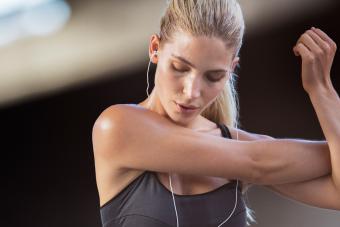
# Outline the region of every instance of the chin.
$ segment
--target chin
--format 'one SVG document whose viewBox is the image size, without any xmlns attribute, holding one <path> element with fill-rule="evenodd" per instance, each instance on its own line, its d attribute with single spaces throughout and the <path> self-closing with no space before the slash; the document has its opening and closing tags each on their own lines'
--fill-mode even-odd
<svg viewBox="0 0 340 227">
<path fill-rule="evenodd" d="M 181 113 L 176 110 L 176 106 L 175 102 L 172 102 L 170 105 L 164 106 L 164 116 L 170 120 L 174 123 L 178 125 L 180 125 L 184 127 L 190 124 L 197 116 L 197 114 L 186 115 Z"/>
<path fill-rule="evenodd" d="M 177 113 L 174 113 L 173 116 L 169 115 L 168 116 L 172 122 L 173 121 L 176 124 L 184 127 L 188 126 L 197 116 L 195 115 L 188 117 L 183 116 Z"/>
</svg>

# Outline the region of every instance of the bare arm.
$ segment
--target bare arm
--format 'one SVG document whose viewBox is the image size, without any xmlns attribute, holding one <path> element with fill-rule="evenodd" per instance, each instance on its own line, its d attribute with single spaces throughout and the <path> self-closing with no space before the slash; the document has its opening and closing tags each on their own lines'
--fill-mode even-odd
<svg viewBox="0 0 340 227">
<path fill-rule="evenodd" d="M 310 154 L 305 157 L 307 160 L 311 160 L 313 164 L 306 166 L 306 168 L 301 170 L 307 172 L 321 171 L 318 173 L 316 173 L 315 178 L 305 179 L 304 181 L 284 184 L 261 185 L 277 193 L 282 196 L 310 205 L 317 207 L 331 209 L 340 210 L 340 205 L 337 199 L 336 199 L 338 195 L 332 183 L 331 175 L 330 173 L 324 176 L 320 177 L 316 177 L 322 173 L 326 169 L 331 167 L 331 163 L 329 157 L 329 151 L 327 142 L 323 141 L 318 141 L 323 147 L 320 151 L 312 150 L 310 152 Z M 236 138 L 236 132 L 238 132 L 239 138 L 240 140 L 249 141 L 275 139 L 269 136 L 256 134 L 243 131 L 244 130 L 230 128 L 231 133 L 233 138 Z M 244 181 L 243 184 L 249 187 L 251 185 Z M 322 158 L 318 159 L 317 156 L 323 156 L 328 158 Z M 328 162 L 325 161 L 328 159 Z"/>
<path fill-rule="evenodd" d="M 286 139 L 278 140 L 244 141 L 237 141 L 198 132 L 177 125 L 158 114 L 140 107 L 124 105 L 116 105 L 105 110 L 97 120 L 93 129 L 93 147 L 96 158 L 104 159 L 121 168 L 148 170 L 160 172 L 175 172 L 185 174 L 215 176 L 230 179 L 239 179 L 243 181 L 258 184 L 279 184 L 291 182 L 296 182 L 329 174 L 329 157 L 323 153 L 329 153 L 328 148 L 318 142 Z M 316 166 L 315 171 L 304 171 L 311 165 Z"/>
<path fill-rule="evenodd" d="M 298 41 L 294 51 L 297 56 L 301 56 L 302 60 L 302 75 L 303 87 L 308 94 L 315 110 L 324 134 L 329 146 L 330 152 L 330 157 L 332 169 L 331 174 L 313 180 L 290 184 L 274 185 L 268 187 L 279 193 L 299 201 L 315 206 L 324 208 L 340 210 L 340 100 L 331 82 L 330 75 L 330 70 L 336 50 L 336 44 L 323 32 L 319 29 L 311 29 L 303 34 Z"/>
<path fill-rule="evenodd" d="M 328 92 L 317 94 L 311 94 L 311 100 L 314 106 L 321 125 L 329 145 L 332 170 L 331 174 L 312 180 L 290 184 L 276 185 L 267 186 L 271 189 L 281 194 L 304 203 L 321 208 L 333 209 L 340 210 L 340 132 L 339 134 L 340 126 L 340 102 L 338 96 L 331 90 L 329 95 Z"/>
<path fill-rule="evenodd" d="M 252 146 L 246 142 L 242 146 L 238 146 L 234 143 L 229 143 L 226 139 L 205 133 L 201 133 L 177 125 L 166 118 L 156 113 L 141 107 L 126 105 L 114 105 L 105 110 L 95 122 L 92 133 L 94 154 L 96 159 L 105 160 L 117 168 L 124 169 L 130 169 L 147 170 L 159 172 L 173 172 L 185 174 L 216 176 L 227 178 L 238 178 L 253 182 L 257 179 L 260 174 L 255 161 L 245 148 Z M 226 149 L 229 145 L 230 149 Z"/>
</svg>

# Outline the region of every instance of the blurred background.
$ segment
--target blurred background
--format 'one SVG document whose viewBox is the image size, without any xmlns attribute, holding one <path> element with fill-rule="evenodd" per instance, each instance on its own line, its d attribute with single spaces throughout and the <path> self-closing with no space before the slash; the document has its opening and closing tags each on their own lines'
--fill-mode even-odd
<svg viewBox="0 0 340 227">
<path fill-rule="evenodd" d="M 138 103 L 146 98 L 146 72 L 148 60 L 148 44 L 151 34 L 158 32 L 159 20 L 166 4 L 165 0 L 124 1 L 84 0 L 0 0 L 0 107 L 2 170 L 5 191 L 4 196 L 6 214 L 1 226 L 63 227 L 70 226 L 92 227 L 101 226 L 92 149 L 91 132 L 93 124 L 100 113 L 108 106 L 119 103 Z M 294 56 L 292 49 L 300 35 L 312 26 L 321 28 L 340 46 L 339 16 L 340 4 L 335 0 L 260 0 L 254 1 L 240 0 L 247 26 L 241 56 L 241 65 L 237 87 L 240 95 L 240 111 L 242 128 L 249 131 L 284 138 L 324 139 L 322 132 L 311 104 L 301 85 L 300 72 L 300 59 Z M 255 186 L 248 191 L 248 204 L 255 212 L 258 224 L 252 226 L 269 227 L 317 227 L 321 226 L 340 227 L 340 212 L 311 207 L 283 197 L 268 190 Z M 340 60 L 337 52 L 332 69 L 332 79 L 336 90 L 340 93 Z M 155 66 L 150 71 L 152 86 Z"/>
</svg>

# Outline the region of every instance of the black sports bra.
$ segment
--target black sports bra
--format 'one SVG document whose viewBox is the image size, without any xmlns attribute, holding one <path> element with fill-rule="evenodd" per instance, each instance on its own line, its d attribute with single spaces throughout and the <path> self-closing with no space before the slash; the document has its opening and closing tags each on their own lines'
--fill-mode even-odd
<svg viewBox="0 0 340 227">
<path fill-rule="evenodd" d="M 101 219 L 104 227 L 176 227 L 176 216 L 171 193 L 159 180 L 155 172 L 145 171 L 131 182 L 130 184 L 100 208 Z M 186 195 L 180 195 L 174 194 L 180 227 L 216 227 L 228 217 L 234 208 L 235 202 L 236 179 L 229 182 L 211 191 L 202 194 Z M 227 222 L 222 225 L 224 227 L 246 227 L 246 206 L 241 191 L 240 181 L 237 189 L 238 197 L 237 206 L 232 216 Z M 230 132 L 226 126 L 222 124 L 217 124 L 221 131 L 223 137 L 231 138 Z"/>
</svg>

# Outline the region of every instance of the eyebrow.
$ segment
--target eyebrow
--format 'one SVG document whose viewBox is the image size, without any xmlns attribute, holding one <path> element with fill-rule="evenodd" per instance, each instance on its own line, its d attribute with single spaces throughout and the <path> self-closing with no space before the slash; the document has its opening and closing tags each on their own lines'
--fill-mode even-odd
<svg viewBox="0 0 340 227">
<path fill-rule="evenodd" d="M 195 68 L 197 67 L 186 59 L 180 56 L 179 56 L 172 54 L 171 56 L 191 66 Z M 206 72 L 228 72 L 228 70 L 224 69 L 217 69 L 213 70 L 209 70 Z"/>
</svg>

